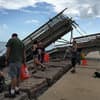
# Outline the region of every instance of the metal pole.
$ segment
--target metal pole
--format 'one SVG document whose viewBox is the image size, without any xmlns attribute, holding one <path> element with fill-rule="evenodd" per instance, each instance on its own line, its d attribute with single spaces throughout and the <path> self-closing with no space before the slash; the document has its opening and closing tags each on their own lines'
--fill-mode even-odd
<svg viewBox="0 0 100 100">
<path fill-rule="evenodd" d="M 70 42 L 70 44 L 73 38 L 73 30 L 71 30 L 71 33 Z"/>
</svg>

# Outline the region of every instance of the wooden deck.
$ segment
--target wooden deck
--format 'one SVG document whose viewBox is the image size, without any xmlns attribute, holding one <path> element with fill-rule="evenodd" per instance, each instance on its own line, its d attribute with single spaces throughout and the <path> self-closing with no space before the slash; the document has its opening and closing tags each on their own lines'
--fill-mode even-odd
<svg viewBox="0 0 100 100">
<path fill-rule="evenodd" d="M 21 94 L 16 96 L 17 97 L 12 100 L 35 100 L 50 87 L 59 79 L 71 68 L 70 62 L 64 61 L 55 61 L 57 62 L 53 62 L 45 63 L 46 67 L 47 67 L 45 71 L 38 70 L 36 73 L 32 73 L 32 71 L 35 69 L 31 68 L 28 69 L 30 69 L 31 77 L 29 79 L 25 80 L 22 82 L 21 82 L 20 86 Z M 0 93 L 0 100 L 11 100 L 11 98 L 5 98 L 4 95 L 7 91 L 6 89 L 3 93 Z M 30 67 L 31 64 L 31 67 L 32 67 L 32 63 L 28 64 L 28 66 Z"/>
</svg>

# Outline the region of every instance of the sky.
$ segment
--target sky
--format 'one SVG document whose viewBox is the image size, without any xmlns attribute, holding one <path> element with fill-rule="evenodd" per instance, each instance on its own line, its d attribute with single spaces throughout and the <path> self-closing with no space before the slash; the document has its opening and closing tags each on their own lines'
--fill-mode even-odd
<svg viewBox="0 0 100 100">
<path fill-rule="evenodd" d="M 98 33 L 100 32 L 100 0 L 0 0 L 0 41 L 2 41 L 7 42 L 9 38 L 10 38 L 12 33 L 18 33 L 19 37 L 22 39 L 23 39 L 31 33 L 33 32 L 58 13 L 64 9 L 67 8 L 67 10 L 63 13 L 66 15 L 73 18 L 79 26 L 79 28 L 75 29 L 73 33 L 74 35 L 74 37 L 80 36 L 79 32 L 78 31 L 83 35 Z M 66 39 L 69 37 L 66 35 L 63 37 Z"/>
</svg>

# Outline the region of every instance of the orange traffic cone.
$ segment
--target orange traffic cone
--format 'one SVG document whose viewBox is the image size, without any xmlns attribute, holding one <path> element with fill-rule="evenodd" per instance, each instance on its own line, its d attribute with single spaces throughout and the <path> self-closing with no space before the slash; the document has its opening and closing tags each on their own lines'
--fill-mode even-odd
<svg viewBox="0 0 100 100">
<path fill-rule="evenodd" d="M 87 60 L 85 59 L 82 60 L 82 65 L 87 65 Z"/>
<path fill-rule="evenodd" d="M 50 58 L 49 54 L 47 53 L 45 53 L 44 58 L 44 62 L 49 62 Z"/>
</svg>

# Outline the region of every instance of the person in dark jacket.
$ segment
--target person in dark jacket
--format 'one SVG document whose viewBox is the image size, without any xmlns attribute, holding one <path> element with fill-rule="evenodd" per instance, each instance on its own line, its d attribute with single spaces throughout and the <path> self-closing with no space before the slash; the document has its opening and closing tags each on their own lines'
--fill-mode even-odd
<svg viewBox="0 0 100 100">
<path fill-rule="evenodd" d="M 76 72 L 76 68 L 77 58 L 77 44 L 75 40 L 73 40 L 73 42 L 71 50 L 71 60 L 72 68 L 71 72 L 74 73 Z"/>
</svg>

